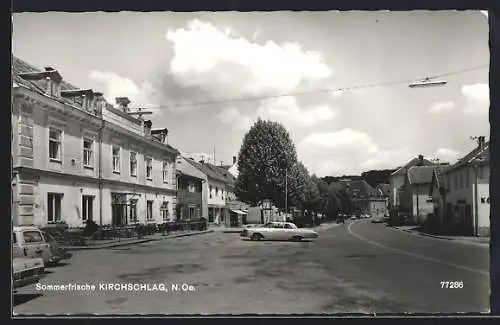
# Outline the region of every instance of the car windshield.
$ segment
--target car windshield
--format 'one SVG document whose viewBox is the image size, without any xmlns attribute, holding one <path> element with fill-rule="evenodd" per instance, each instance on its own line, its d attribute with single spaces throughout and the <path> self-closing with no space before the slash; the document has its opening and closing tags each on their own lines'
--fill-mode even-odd
<svg viewBox="0 0 500 325">
<path fill-rule="evenodd" d="M 296 225 L 292 224 L 285 224 L 285 228 L 290 229 L 298 229 L 298 227 Z"/>
</svg>

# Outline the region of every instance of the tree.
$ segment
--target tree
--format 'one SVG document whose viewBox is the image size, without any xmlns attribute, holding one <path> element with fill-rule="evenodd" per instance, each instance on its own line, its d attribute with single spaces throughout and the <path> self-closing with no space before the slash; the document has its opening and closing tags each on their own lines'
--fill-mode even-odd
<svg viewBox="0 0 500 325">
<path fill-rule="evenodd" d="M 270 199 L 274 205 L 282 209 L 284 208 L 285 188 L 285 171 L 294 172 L 293 167 L 297 161 L 297 156 L 295 146 L 288 132 L 284 126 L 279 123 L 270 121 L 264 121 L 259 118 L 256 122 L 245 135 L 239 153 L 238 170 L 239 174 L 235 186 L 235 194 L 243 201 L 250 204 L 256 204 L 265 199 Z M 292 181 L 287 188 L 292 192 L 295 190 L 296 184 Z"/>
</svg>

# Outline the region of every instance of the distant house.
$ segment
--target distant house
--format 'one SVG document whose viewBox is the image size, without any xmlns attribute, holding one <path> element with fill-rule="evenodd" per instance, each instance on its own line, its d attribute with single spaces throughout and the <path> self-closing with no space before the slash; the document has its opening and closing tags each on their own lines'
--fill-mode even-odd
<svg viewBox="0 0 500 325">
<path fill-rule="evenodd" d="M 390 208 L 399 207 L 401 204 L 400 196 L 402 192 L 407 176 L 408 169 L 414 166 L 430 166 L 435 165 L 434 163 L 426 159 L 425 159 L 423 155 L 419 155 L 418 157 L 411 160 L 406 164 L 395 171 L 390 175 L 390 189 L 391 193 L 389 203 Z"/>
<path fill-rule="evenodd" d="M 389 202 L 391 194 L 391 185 L 389 184 L 379 184 L 375 187 L 378 192 L 380 196 L 384 197 L 385 201 L 386 208 L 386 212 L 390 211 L 389 210 Z"/>
<path fill-rule="evenodd" d="M 433 178 L 432 188 L 429 190 L 429 194 L 432 198 L 444 231 L 449 232 L 467 235 L 488 236 L 490 231 L 490 209 L 489 186 L 489 142 L 485 142 L 485 137 L 479 137 L 477 147 L 440 174 L 435 174 Z"/>
<path fill-rule="evenodd" d="M 177 177 L 177 204 L 175 210 L 177 220 L 190 220 L 208 216 L 208 202 L 206 198 L 206 193 L 204 193 L 204 184 L 207 183 L 207 176 L 185 160 L 187 159 L 179 155 L 176 161 Z"/>
<path fill-rule="evenodd" d="M 238 176 L 238 170 L 237 157 L 235 156 L 233 156 L 231 165 L 223 165 L 222 168 L 223 168 L 229 172 L 234 178 L 237 178 Z"/>
<path fill-rule="evenodd" d="M 226 213 L 223 211 L 226 209 L 225 198 L 226 178 L 221 175 L 211 167 L 211 165 L 202 160 L 197 162 L 190 158 L 185 160 L 207 176 L 207 181 L 204 185 L 207 194 L 208 216 L 208 223 L 217 224 L 225 223 L 225 217 Z"/>
<path fill-rule="evenodd" d="M 375 189 L 364 180 L 344 180 L 340 182 L 348 189 L 352 196 L 351 199 L 354 205 L 354 209 L 357 213 L 362 214 L 367 214 L 373 217 L 384 217 L 387 212 L 386 199 L 379 191 Z"/>
<path fill-rule="evenodd" d="M 400 204 L 412 219 L 414 224 L 423 224 L 427 219 L 428 215 L 434 213 L 434 206 L 432 200 L 429 199 L 429 193 L 431 186 L 432 178 L 435 170 L 442 170 L 448 167 L 445 165 L 431 165 L 427 166 L 413 166 L 408 169 L 403 188 Z"/>
</svg>

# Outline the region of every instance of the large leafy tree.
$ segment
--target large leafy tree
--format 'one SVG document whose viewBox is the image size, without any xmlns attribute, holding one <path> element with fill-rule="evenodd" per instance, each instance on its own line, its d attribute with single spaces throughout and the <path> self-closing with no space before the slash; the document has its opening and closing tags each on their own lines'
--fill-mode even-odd
<svg viewBox="0 0 500 325">
<path fill-rule="evenodd" d="M 255 204 L 265 199 L 270 199 L 274 205 L 282 209 L 284 208 L 285 186 L 285 171 L 293 174 L 295 170 L 294 167 L 297 161 L 297 156 L 295 146 L 287 130 L 280 123 L 258 119 L 258 120 L 244 136 L 242 145 L 239 152 L 238 167 L 239 174 L 235 186 L 235 194 L 243 201 L 251 204 Z M 297 185 L 293 180 L 288 186 L 289 190 L 293 191 Z M 289 180 L 294 178 L 289 177 Z"/>
</svg>

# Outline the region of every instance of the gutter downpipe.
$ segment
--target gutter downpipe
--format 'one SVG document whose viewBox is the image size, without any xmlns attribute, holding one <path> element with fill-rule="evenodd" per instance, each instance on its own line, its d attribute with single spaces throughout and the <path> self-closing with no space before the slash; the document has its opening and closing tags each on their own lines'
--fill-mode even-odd
<svg viewBox="0 0 500 325">
<path fill-rule="evenodd" d="M 478 173 L 477 168 L 478 168 L 477 164 L 473 164 L 474 174 L 475 185 L 474 192 L 474 236 L 478 236 L 478 228 L 479 230 L 478 223 L 478 202 L 479 204 L 478 195 Z"/>
<path fill-rule="evenodd" d="M 99 144 L 98 142 L 99 148 L 98 147 L 99 153 L 99 164 L 98 169 L 99 189 L 99 218 L 100 224 L 102 227 L 103 219 L 103 188 L 102 167 L 102 146 L 103 130 L 105 126 L 105 121 L 103 118 L 101 121 L 101 126 L 99 129 Z"/>
</svg>

